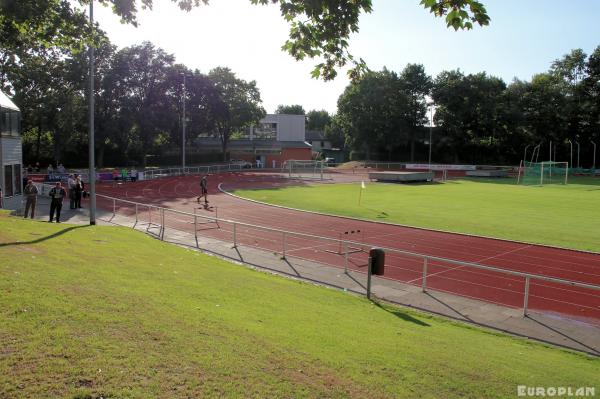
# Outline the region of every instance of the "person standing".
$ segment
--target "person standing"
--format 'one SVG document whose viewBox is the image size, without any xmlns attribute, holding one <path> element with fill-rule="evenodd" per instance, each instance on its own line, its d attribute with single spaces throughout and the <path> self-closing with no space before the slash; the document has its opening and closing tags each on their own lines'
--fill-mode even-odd
<svg viewBox="0 0 600 399">
<path fill-rule="evenodd" d="M 138 173 L 136 169 L 134 168 L 133 167 L 130 171 L 130 175 L 131 179 L 132 182 L 136 182 L 138 178 Z"/>
<path fill-rule="evenodd" d="M 31 219 L 33 219 L 35 215 L 36 201 L 37 203 L 38 188 L 34 185 L 32 180 L 28 180 L 27 184 L 24 189 L 24 193 L 26 197 L 26 203 L 25 207 L 24 218 L 27 218 L 29 213 L 29 209 L 31 209 Z"/>
<path fill-rule="evenodd" d="M 22 184 L 24 188 L 27 184 L 29 180 L 29 173 L 27 169 L 27 168 L 22 167 Z"/>
<path fill-rule="evenodd" d="M 50 210 L 50 214 L 49 223 L 53 222 L 55 212 L 56 214 L 56 222 L 60 224 L 60 215 L 62 207 L 63 198 L 66 196 L 66 192 L 62 185 L 60 181 L 50 190 L 49 195 L 51 198 Z"/>
<path fill-rule="evenodd" d="M 75 180 L 73 174 L 70 174 L 68 179 L 67 184 L 68 193 L 70 201 L 70 209 L 75 209 Z"/>
<path fill-rule="evenodd" d="M 84 185 L 79 175 L 76 175 L 75 182 L 74 190 L 75 198 L 75 202 L 74 206 L 76 210 L 77 209 L 81 208 L 81 201 Z"/>
<path fill-rule="evenodd" d="M 205 175 L 201 178 L 200 185 L 201 191 L 201 195 L 197 198 L 197 202 L 200 203 L 200 200 L 203 196 L 204 198 L 205 205 L 208 204 L 207 195 L 208 191 L 207 186 L 208 186 L 207 179 L 207 175 Z"/>
</svg>

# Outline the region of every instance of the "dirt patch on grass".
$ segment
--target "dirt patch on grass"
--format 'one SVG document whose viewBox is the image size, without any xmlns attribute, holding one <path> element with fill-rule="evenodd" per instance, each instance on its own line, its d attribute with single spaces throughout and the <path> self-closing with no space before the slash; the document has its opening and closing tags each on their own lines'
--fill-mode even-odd
<svg viewBox="0 0 600 399">
<path fill-rule="evenodd" d="M 338 164 L 337 169 L 344 169 L 363 168 L 364 166 L 364 162 L 352 161 L 351 162 L 347 162 L 339 165 Z"/>
</svg>

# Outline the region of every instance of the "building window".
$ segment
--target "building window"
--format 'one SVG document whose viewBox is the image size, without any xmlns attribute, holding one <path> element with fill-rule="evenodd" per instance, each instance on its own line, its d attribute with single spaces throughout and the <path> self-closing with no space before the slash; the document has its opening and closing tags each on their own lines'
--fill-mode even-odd
<svg viewBox="0 0 600 399">
<path fill-rule="evenodd" d="M 15 195 L 19 195 L 22 194 L 22 181 L 23 183 L 21 165 L 19 164 L 15 164 L 14 166 L 13 164 L 14 187 L 15 187 L 14 191 Z"/>
<path fill-rule="evenodd" d="M 14 195 L 18 195 L 22 194 L 22 187 L 21 164 L 15 164 L 13 165 L 4 165 L 4 178 L 5 186 L 3 189 L 3 195 L 6 197 L 11 197 Z"/>
<path fill-rule="evenodd" d="M 13 195 L 13 186 L 12 169 L 12 165 L 5 165 L 4 170 L 4 182 L 5 180 L 4 194 L 2 194 L 6 197 L 12 197 Z"/>
<path fill-rule="evenodd" d="M 8 109 L 2 109 L 0 113 L 0 134 L 6 136 L 11 136 L 18 137 L 20 133 L 20 112 Z"/>
<path fill-rule="evenodd" d="M 262 123 L 254 129 L 254 134 L 255 138 L 260 139 L 277 139 L 277 123 Z"/>
</svg>

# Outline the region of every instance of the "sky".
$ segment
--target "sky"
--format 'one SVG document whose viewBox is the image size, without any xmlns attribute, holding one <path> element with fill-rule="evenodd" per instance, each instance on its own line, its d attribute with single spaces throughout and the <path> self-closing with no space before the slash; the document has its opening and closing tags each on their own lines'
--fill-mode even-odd
<svg viewBox="0 0 600 399">
<path fill-rule="evenodd" d="M 446 27 L 444 20 L 433 16 L 419 4 L 419 0 L 373 0 L 373 12 L 360 17 L 360 31 L 350 37 L 350 51 L 354 56 L 363 58 L 371 70 L 380 70 L 384 67 L 399 72 L 409 63 L 423 64 L 427 73 L 434 77 L 443 70 L 459 69 L 466 73 L 486 72 L 510 82 L 514 77 L 528 81 L 534 74 L 547 71 L 553 61 L 576 48 L 581 48 L 589 55 L 600 43 L 600 0 L 482 0 L 491 18 L 490 26 L 477 27 L 470 31 L 455 31 Z M 281 50 L 290 29 L 281 16 L 277 6 L 254 6 L 247 0 L 211 0 L 210 6 L 201 6 L 188 13 L 181 10 L 169 0 L 155 0 L 153 10 L 139 10 L 139 27 L 123 25 L 109 9 L 96 4 L 94 11 L 95 18 L 112 42 L 120 48 L 149 41 L 175 56 L 177 62 L 205 73 L 218 66 L 230 67 L 241 79 L 256 81 L 266 110 L 271 114 L 279 104 L 301 104 L 305 110 L 324 109 L 331 113 L 336 113 L 338 98 L 349 82 L 343 70 L 333 82 L 311 79 L 310 74 L 317 60 L 296 61 Z"/>
</svg>

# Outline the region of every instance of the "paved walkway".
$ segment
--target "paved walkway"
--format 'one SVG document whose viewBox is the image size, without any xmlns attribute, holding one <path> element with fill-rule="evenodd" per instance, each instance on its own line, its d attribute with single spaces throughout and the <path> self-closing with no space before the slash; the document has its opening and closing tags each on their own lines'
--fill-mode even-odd
<svg viewBox="0 0 600 399">
<path fill-rule="evenodd" d="M 522 310 L 497 305 L 441 292 L 431 291 L 423 293 L 420 287 L 401 283 L 391 280 L 373 277 L 373 293 L 379 298 L 404 306 L 524 337 L 600 356 L 600 328 L 585 323 L 569 320 L 552 315 L 532 312 L 526 317 L 522 317 Z M 190 248 L 197 248 L 203 252 L 264 270 L 287 276 L 337 288 L 362 295 L 366 294 L 366 274 L 350 271 L 347 274 L 341 269 L 290 257 L 286 259 L 267 251 L 245 246 L 232 247 L 232 243 L 200 236 L 196 238 L 193 234 L 167 228 L 164 235 L 165 241 Z M 99 209 L 97 215 L 97 224 L 115 224 L 134 228 L 134 219 L 107 212 Z M 70 210 L 66 201 L 61 219 L 63 223 L 85 224 L 89 223 L 88 209 Z M 40 198 L 36 219 L 47 221 L 49 205 L 47 198 Z M 147 225 L 137 223 L 136 229 L 158 237 L 158 229 L 147 229 Z"/>
</svg>

